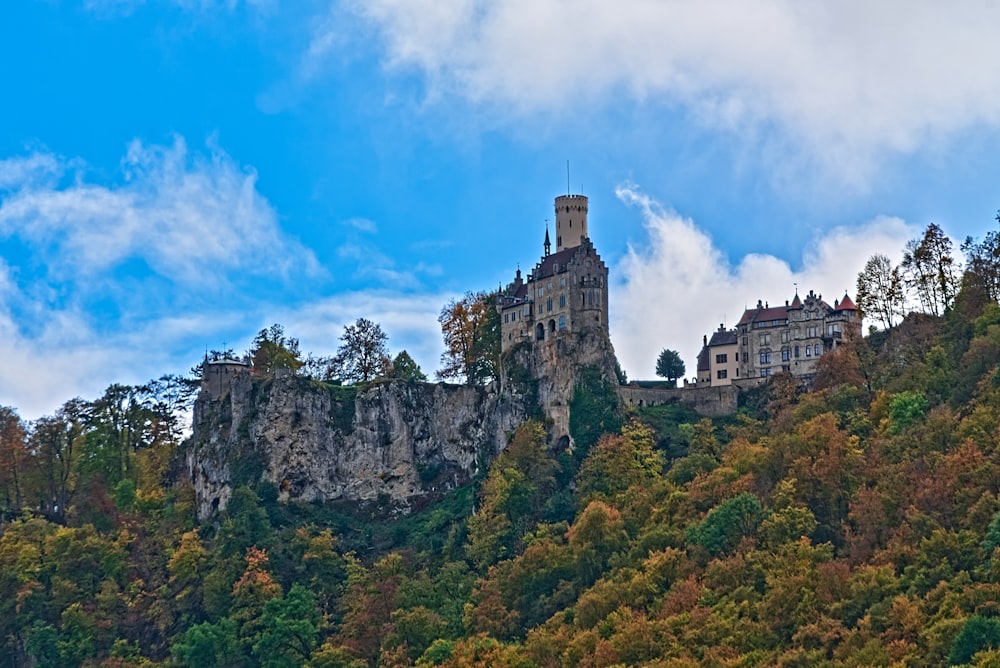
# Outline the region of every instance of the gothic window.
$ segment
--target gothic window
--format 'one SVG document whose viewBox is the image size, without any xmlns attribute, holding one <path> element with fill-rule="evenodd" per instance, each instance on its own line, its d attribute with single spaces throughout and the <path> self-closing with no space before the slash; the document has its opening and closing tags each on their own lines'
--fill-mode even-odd
<svg viewBox="0 0 1000 668">
<path fill-rule="evenodd" d="M 548 328 L 550 333 L 554 332 L 556 331 L 556 327 L 555 322 L 554 320 L 550 320 L 548 324 Z"/>
</svg>

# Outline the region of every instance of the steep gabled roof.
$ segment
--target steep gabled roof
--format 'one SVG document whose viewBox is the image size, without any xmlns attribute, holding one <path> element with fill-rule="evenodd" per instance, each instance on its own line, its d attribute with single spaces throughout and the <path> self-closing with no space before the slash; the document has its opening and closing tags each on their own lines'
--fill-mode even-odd
<svg viewBox="0 0 1000 668">
<path fill-rule="evenodd" d="M 542 260 L 537 266 L 533 274 L 534 280 L 539 280 L 554 275 L 556 266 L 565 267 L 580 248 L 580 245 L 575 247 L 567 248 L 545 257 Z"/>
<path fill-rule="evenodd" d="M 708 345 L 704 345 L 698 355 L 697 362 L 697 371 L 710 371 L 710 354 Z"/>
</svg>

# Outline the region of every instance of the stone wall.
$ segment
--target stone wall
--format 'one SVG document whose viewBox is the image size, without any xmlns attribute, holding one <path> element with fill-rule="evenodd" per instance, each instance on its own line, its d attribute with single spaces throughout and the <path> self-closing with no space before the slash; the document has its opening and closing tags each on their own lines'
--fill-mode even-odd
<svg viewBox="0 0 1000 668">
<path fill-rule="evenodd" d="M 644 388 L 633 385 L 621 386 L 618 392 L 623 405 L 633 407 L 654 406 L 675 403 L 679 403 L 691 408 L 700 415 L 707 417 L 720 417 L 736 414 L 740 387 L 734 384 L 729 386 L 676 388 Z"/>
<path fill-rule="evenodd" d="M 234 377 L 227 391 L 219 395 L 202 391 L 194 406 L 193 432 L 186 458 L 187 471 L 195 487 L 199 518 L 205 519 L 225 507 L 235 485 L 268 482 L 276 486 L 281 500 L 326 501 L 336 500 L 385 501 L 405 511 L 418 498 L 441 494 L 468 481 L 505 446 L 507 434 L 527 418 L 525 409 L 516 398 L 479 387 L 424 383 L 384 382 L 361 389 L 337 387 L 291 375 L 269 380 L 255 379 L 247 372 Z"/>
</svg>

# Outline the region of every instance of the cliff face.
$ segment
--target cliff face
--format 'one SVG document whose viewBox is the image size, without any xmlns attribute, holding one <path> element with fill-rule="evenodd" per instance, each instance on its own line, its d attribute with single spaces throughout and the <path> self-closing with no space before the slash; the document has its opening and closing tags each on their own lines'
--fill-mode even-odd
<svg viewBox="0 0 1000 668">
<path fill-rule="evenodd" d="M 536 395 L 537 403 L 548 423 L 550 439 L 554 442 L 565 445 L 570 443 L 570 404 L 583 367 L 595 368 L 599 375 L 609 381 L 613 386 L 618 386 L 615 371 L 616 358 L 610 341 L 604 332 L 596 330 L 579 332 L 566 332 L 547 340 L 526 345 L 522 344 L 511 350 L 505 357 L 503 386 L 508 390 L 524 392 L 524 388 L 530 383 Z"/>
<path fill-rule="evenodd" d="M 489 392 L 486 388 L 438 384 L 394 382 L 381 383 L 362 389 L 335 387 L 289 375 L 271 380 L 254 379 L 249 372 L 241 372 L 218 392 L 202 391 L 195 404 L 192 437 L 185 464 L 195 487 L 199 518 L 205 519 L 225 507 L 234 486 L 265 481 L 276 485 L 281 500 L 328 501 L 332 500 L 387 501 L 406 511 L 418 498 L 439 494 L 469 480 L 506 445 L 506 435 L 526 418 L 524 402 L 512 393 Z"/>
</svg>

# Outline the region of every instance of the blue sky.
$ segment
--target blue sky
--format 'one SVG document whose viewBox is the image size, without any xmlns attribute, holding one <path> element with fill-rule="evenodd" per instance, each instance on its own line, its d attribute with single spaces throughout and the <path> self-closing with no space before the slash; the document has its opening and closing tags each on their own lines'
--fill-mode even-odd
<svg viewBox="0 0 1000 668">
<path fill-rule="evenodd" d="M 437 368 L 441 346 L 436 314 L 449 299 L 468 290 L 491 289 L 537 260 L 553 197 L 570 189 L 590 196 L 590 234 L 612 271 L 612 340 L 630 377 L 650 377 L 660 348 L 678 348 L 691 370 L 703 334 L 737 321 L 745 304 L 791 298 L 795 285 L 839 298 L 874 251 L 899 257 L 903 244 L 933 220 L 957 241 L 996 227 L 1000 137 L 1000 51 L 992 31 L 1000 19 L 995 3 L 845 2 L 815 6 L 789 1 L 678 3 L 649 0 L 372 0 L 365 2 L 318 0 L 21 0 L 0 9 L 0 353 L 0 401 L 36 418 L 75 396 L 96 397 L 111 382 L 136 382 L 192 367 L 208 347 L 245 349 L 256 332 L 276 321 L 317 355 L 333 353 L 344 325 L 364 316 L 381 322 L 394 352 L 406 348 L 429 373 Z"/>
</svg>

